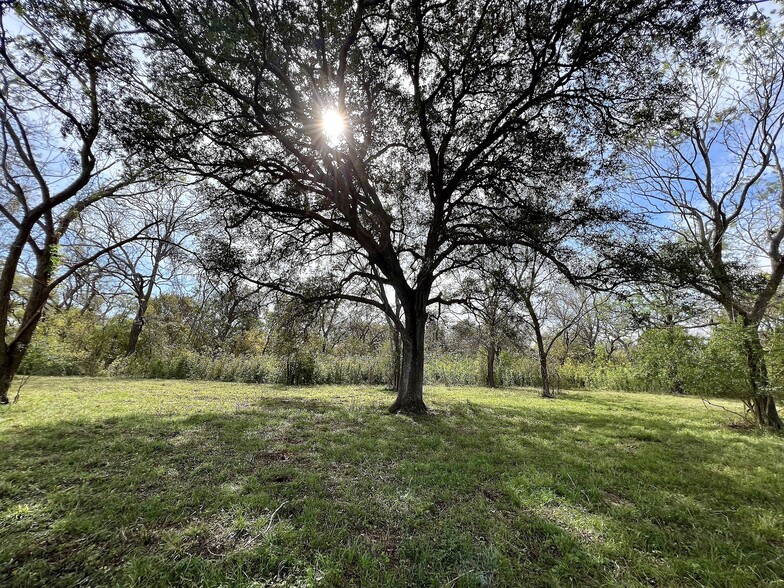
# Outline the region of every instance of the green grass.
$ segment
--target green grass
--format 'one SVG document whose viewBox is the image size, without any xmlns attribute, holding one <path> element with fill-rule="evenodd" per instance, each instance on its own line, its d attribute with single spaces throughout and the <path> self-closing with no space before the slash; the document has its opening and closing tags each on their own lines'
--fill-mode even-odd
<svg viewBox="0 0 784 588">
<path fill-rule="evenodd" d="M 553 401 L 541 400 L 533 391 L 427 388 L 426 399 L 436 413 L 419 419 L 384 414 L 392 395 L 380 389 L 348 387 L 287 388 L 185 381 L 129 381 L 36 378 L 23 389 L 20 404 L 0 408 L 0 586 L 620 586 L 784 586 L 784 437 L 728 427 L 724 413 L 705 409 L 700 400 L 640 394 L 570 392 Z"/>
</svg>

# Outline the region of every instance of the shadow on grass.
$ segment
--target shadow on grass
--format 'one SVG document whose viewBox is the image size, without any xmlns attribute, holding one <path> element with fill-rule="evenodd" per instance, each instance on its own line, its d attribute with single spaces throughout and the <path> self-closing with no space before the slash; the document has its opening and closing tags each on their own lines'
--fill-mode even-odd
<svg viewBox="0 0 784 588">
<path fill-rule="evenodd" d="M 625 586 L 756 585 L 783 577 L 780 500 L 783 488 L 780 446 L 743 447 L 743 456 L 732 447 L 743 443 L 742 435 L 708 434 L 655 417 L 566 401 L 530 410 L 452 402 L 433 415 L 415 419 L 384 415 L 385 394 L 369 407 L 366 400 L 337 392 L 332 399 L 254 398 L 229 412 L 205 412 L 182 417 L 148 412 L 94 421 L 68 421 L 17 429 L 9 434 L 0 481 L 0 584 L 11 586 L 173 586 L 308 586 Z"/>
</svg>

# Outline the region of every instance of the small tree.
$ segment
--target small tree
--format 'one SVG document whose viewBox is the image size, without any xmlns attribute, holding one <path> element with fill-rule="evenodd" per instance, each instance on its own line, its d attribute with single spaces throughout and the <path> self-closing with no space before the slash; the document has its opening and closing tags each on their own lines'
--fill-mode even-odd
<svg viewBox="0 0 784 588">
<path fill-rule="evenodd" d="M 659 391 L 664 391 L 674 394 L 682 394 L 695 391 L 695 387 L 702 344 L 698 337 L 689 335 L 682 326 L 672 325 L 646 330 L 642 335 L 635 349 L 635 363 L 647 382 Z"/>
<path fill-rule="evenodd" d="M 566 306 L 558 296 L 558 290 L 573 287 L 564 280 L 562 272 L 547 259 L 533 250 L 517 249 L 515 263 L 511 264 L 508 275 L 508 286 L 511 297 L 522 307 L 522 318 L 532 331 L 539 363 L 543 398 L 554 398 L 550 373 L 549 358 L 554 345 L 579 323 L 590 306 L 590 296 L 579 296 L 580 302 L 575 306 Z"/>
<path fill-rule="evenodd" d="M 6 221 L 0 236 L 4 253 L 0 275 L 0 403 L 8 403 L 8 390 L 26 352 L 52 291 L 79 267 L 90 263 L 118 244 L 106 243 L 82 262 L 64 269 L 63 260 L 67 258 L 69 228 L 84 211 L 102 199 L 116 196 L 136 180 L 134 174 L 120 171 L 113 152 L 104 141 L 103 126 L 107 94 L 119 93 L 116 76 L 129 55 L 116 35 L 114 21 L 87 1 L 67 0 L 59 3 L 37 0 L 11 5 L 4 3 L 0 7 L 0 119 L 2 130 L 0 149 L 0 213 Z M 17 319 L 12 312 L 15 286 L 28 277 L 32 282 L 21 303 L 25 311 Z"/>
<path fill-rule="evenodd" d="M 135 308 L 126 350 L 127 356 L 135 353 L 145 321 L 145 317 L 151 298 L 165 286 L 174 284 L 182 274 L 181 267 L 184 263 L 185 252 L 191 244 L 199 212 L 192 195 L 180 186 L 153 185 L 126 198 L 106 199 L 95 205 L 82 216 L 79 233 L 83 241 L 90 245 L 84 253 L 91 255 L 105 247 L 105 243 L 121 243 L 116 247 L 109 250 L 101 270 L 105 278 L 109 278 L 117 284 L 117 290 L 131 293 Z"/>
<path fill-rule="evenodd" d="M 517 324 L 517 318 L 515 300 L 511 297 L 508 282 L 511 262 L 493 253 L 489 253 L 475 261 L 475 269 L 461 280 L 460 289 L 465 305 L 478 326 L 477 337 L 486 354 L 486 385 L 491 388 L 496 387 L 496 362 L 504 343 L 510 340 Z"/>
<path fill-rule="evenodd" d="M 728 51 L 708 70 L 683 69 L 682 75 L 691 81 L 691 95 L 685 100 L 680 124 L 661 133 L 652 149 L 640 149 L 630 161 L 636 195 L 645 198 L 652 221 L 671 241 L 652 254 L 666 282 L 674 286 L 687 286 L 718 303 L 732 322 L 739 320 L 744 328 L 743 346 L 748 365 L 749 393 L 743 402 L 759 426 L 781 429 L 783 425 L 770 386 L 759 328 L 772 301 L 776 300 L 784 273 L 784 171 L 781 152 L 784 133 L 784 28 L 772 29 L 766 24 L 755 37 L 741 39 L 745 47 L 733 46 L 737 54 Z"/>
</svg>

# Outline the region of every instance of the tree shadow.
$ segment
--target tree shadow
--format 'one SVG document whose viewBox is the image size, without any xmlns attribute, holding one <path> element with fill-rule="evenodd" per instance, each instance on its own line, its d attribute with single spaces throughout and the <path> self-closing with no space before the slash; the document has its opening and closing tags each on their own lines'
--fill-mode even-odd
<svg viewBox="0 0 784 588">
<path fill-rule="evenodd" d="M 728 452 L 721 437 L 693 435 L 659 419 L 630 414 L 526 411 L 519 408 L 447 402 L 433 414 L 415 418 L 384 415 L 386 396 L 350 401 L 338 394 L 336 399 L 261 397 L 240 405 L 231 412 L 203 412 L 180 417 L 151 411 L 97 420 L 67 420 L 14 430 L 3 447 L 7 458 L 1 477 L 0 583 L 11 586 L 64 585 L 250 585 L 252 579 L 285 585 L 366 586 L 451 585 L 455 586 L 684 585 L 683 576 L 705 583 L 744 582 L 750 572 L 736 569 L 737 557 L 744 556 L 762 580 L 781 576 L 784 563 L 776 559 L 775 521 L 768 536 L 741 517 L 772 517 L 781 488 L 781 464 L 767 464 L 769 481 L 748 475 L 749 463 Z M 758 447 L 762 459 L 776 450 Z"/>
</svg>

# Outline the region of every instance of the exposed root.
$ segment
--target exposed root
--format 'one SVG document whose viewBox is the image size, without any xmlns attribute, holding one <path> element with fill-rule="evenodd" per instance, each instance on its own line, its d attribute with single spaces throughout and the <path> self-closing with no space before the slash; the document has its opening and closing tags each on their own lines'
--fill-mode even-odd
<svg viewBox="0 0 784 588">
<path fill-rule="evenodd" d="M 428 414 L 429 410 L 422 400 L 418 400 L 402 402 L 398 398 L 389 409 L 389 413 L 392 414 L 421 415 Z"/>
</svg>

